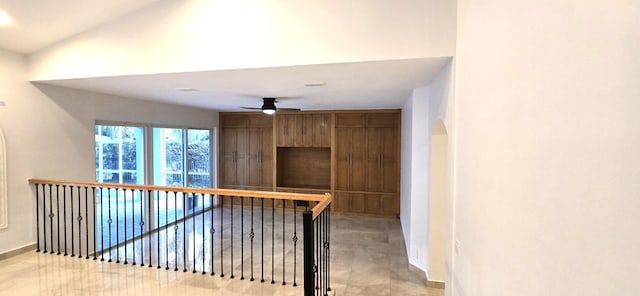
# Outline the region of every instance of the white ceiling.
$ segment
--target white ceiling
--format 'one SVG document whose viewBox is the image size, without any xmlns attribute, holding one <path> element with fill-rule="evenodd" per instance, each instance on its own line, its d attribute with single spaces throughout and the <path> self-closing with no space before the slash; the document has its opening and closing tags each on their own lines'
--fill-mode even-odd
<svg viewBox="0 0 640 296">
<path fill-rule="evenodd" d="M 233 70 L 128 76 L 106 77 L 48 81 L 44 83 L 123 96 L 228 111 L 239 111 L 243 107 L 261 107 L 261 97 L 278 97 L 277 107 L 286 108 L 300 108 L 304 110 L 401 108 L 412 89 L 428 84 L 450 59 L 448 58 L 423 58 L 419 59 L 299 66 Z M 305 83 L 323 82 L 323 86 L 307 87 Z M 182 88 L 196 89 L 196 91 L 181 91 Z"/>
<path fill-rule="evenodd" d="M 225 111 L 239 111 L 241 106 L 260 107 L 262 97 L 279 97 L 277 105 L 282 108 L 300 108 L 304 110 L 401 108 L 412 89 L 428 84 L 451 58 L 432 58 L 317 65 L 180 73 L 90 78 L 48 81 L 44 83 L 128 97 L 201 107 Z M 158 0 L 46 0 L 30 1 L 0 0 L 0 11 L 6 12 L 13 21 L 7 26 L 0 26 L 0 47 L 19 53 L 28 54 L 142 8 Z M 324 87 L 305 87 L 304 83 L 324 82 Z M 178 88 L 192 88 L 198 91 L 179 91 Z"/>
<path fill-rule="evenodd" d="M 6 13 L 12 21 L 8 26 L 0 26 L 0 47 L 18 53 L 29 54 L 56 42 L 87 30 L 114 19 L 142 8 L 158 0 L 0 0 L 0 11 Z"/>
</svg>

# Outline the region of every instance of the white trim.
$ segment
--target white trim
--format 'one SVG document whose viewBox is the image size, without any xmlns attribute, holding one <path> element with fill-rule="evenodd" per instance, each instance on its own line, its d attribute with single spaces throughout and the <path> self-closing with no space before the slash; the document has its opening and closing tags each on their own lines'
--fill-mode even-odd
<svg viewBox="0 0 640 296">
<path fill-rule="evenodd" d="M 1 128 L 0 130 L 0 229 L 8 228 L 8 220 L 7 197 L 7 176 L 6 153 L 6 148 L 4 135 Z"/>
</svg>

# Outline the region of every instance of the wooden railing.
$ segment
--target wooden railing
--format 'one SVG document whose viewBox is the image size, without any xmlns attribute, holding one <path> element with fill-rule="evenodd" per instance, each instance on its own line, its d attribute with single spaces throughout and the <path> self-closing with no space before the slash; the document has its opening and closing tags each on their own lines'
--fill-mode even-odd
<svg viewBox="0 0 640 296">
<path fill-rule="evenodd" d="M 81 257 L 120 262 L 127 264 L 161 268 L 179 270 L 214 274 L 224 277 L 227 270 L 232 278 L 240 271 L 240 279 L 244 281 L 246 272 L 252 282 L 259 276 L 262 283 L 269 277 L 272 285 L 281 279 L 284 286 L 291 279 L 293 286 L 298 286 L 298 221 L 300 215 L 303 223 L 303 259 L 304 295 L 326 295 L 330 290 L 330 205 L 333 199 L 330 194 L 305 194 L 213 188 L 197 188 L 37 179 L 30 179 L 29 183 L 35 186 L 37 251 L 54 253 Z M 265 266 L 270 264 L 271 274 L 265 273 Z M 276 229 L 283 231 L 276 240 Z M 281 261 L 276 268 L 276 256 Z M 245 252 L 251 252 L 247 260 Z M 283 273 L 277 276 L 275 269 Z"/>
</svg>

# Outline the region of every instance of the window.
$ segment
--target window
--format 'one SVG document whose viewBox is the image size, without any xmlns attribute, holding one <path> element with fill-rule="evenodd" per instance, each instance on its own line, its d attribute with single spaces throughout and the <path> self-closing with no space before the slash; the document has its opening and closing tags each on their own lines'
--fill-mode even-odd
<svg viewBox="0 0 640 296">
<path fill-rule="evenodd" d="M 189 187 L 212 187 L 212 142 L 212 130 L 198 129 L 143 127 L 116 125 L 96 125 L 95 127 L 96 173 L 96 181 L 103 182 L 134 184 L 150 183 L 155 185 Z M 201 210 L 210 206 L 210 200 L 200 195 L 165 194 L 159 193 L 154 196 L 151 211 L 147 214 L 147 202 L 138 191 L 106 190 L 97 193 L 96 208 L 99 213 L 97 217 L 104 227 L 97 229 L 102 240 L 98 243 L 105 247 L 109 247 L 139 234 L 139 228 L 135 227 L 134 233 L 121 234 L 118 238 L 113 228 L 109 237 L 109 225 L 110 217 L 109 210 L 113 213 L 117 211 L 121 213 L 126 210 L 123 206 L 146 209 L 141 213 L 135 211 L 135 220 L 139 220 L 142 214 L 146 221 L 153 221 L 153 224 L 146 227 L 156 228 L 184 217 L 190 213 Z M 148 139 L 151 147 L 145 148 L 145 135 L 148 130 L 150 136 Z M 150 175 L 145 175 L 145 167 L 149 169 Z M 145 151 L 151 152 L 145 158 Z M 114 219 L 111 224 L 117 224 Z"/>
<path fill-rule="evenodd" d="M 122 126 L 114 126 L 96 125 L 95 129 L 96 155 L 96 181 L 103 182 L 135 184 L 144 184 L 144 128 L 140 127 Z"/>
</svg>

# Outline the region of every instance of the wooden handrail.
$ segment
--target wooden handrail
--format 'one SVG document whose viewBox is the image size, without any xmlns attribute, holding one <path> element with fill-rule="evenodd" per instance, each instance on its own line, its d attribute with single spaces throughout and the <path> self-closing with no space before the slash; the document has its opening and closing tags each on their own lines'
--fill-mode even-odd
<svg viewBox="0 0 640 296">
<path fill-rule="evenodd" d="M 119 188 L 137 190 L 144 190 L 165 191 L 189 193 L 196 193 L 218 195 L 244 197 L 254 197 L 270 199 L 287 200 L 295 200 L 317 202 L 319 203 L 312 209 L 314 219 L 331 203 L 332 197 L 330 193 L 320 194 L 288 193 L 284 192 L 259 191 L 247 190 L 212 188 L 183 187 L 148 185 L 110 183 L 79 181 L 54 180 L 44 179 L 35 179 L 33 178 L 28 180 L 29 184 L 60 185 L 71 186 L 102 187 Z"/>
</svg>

